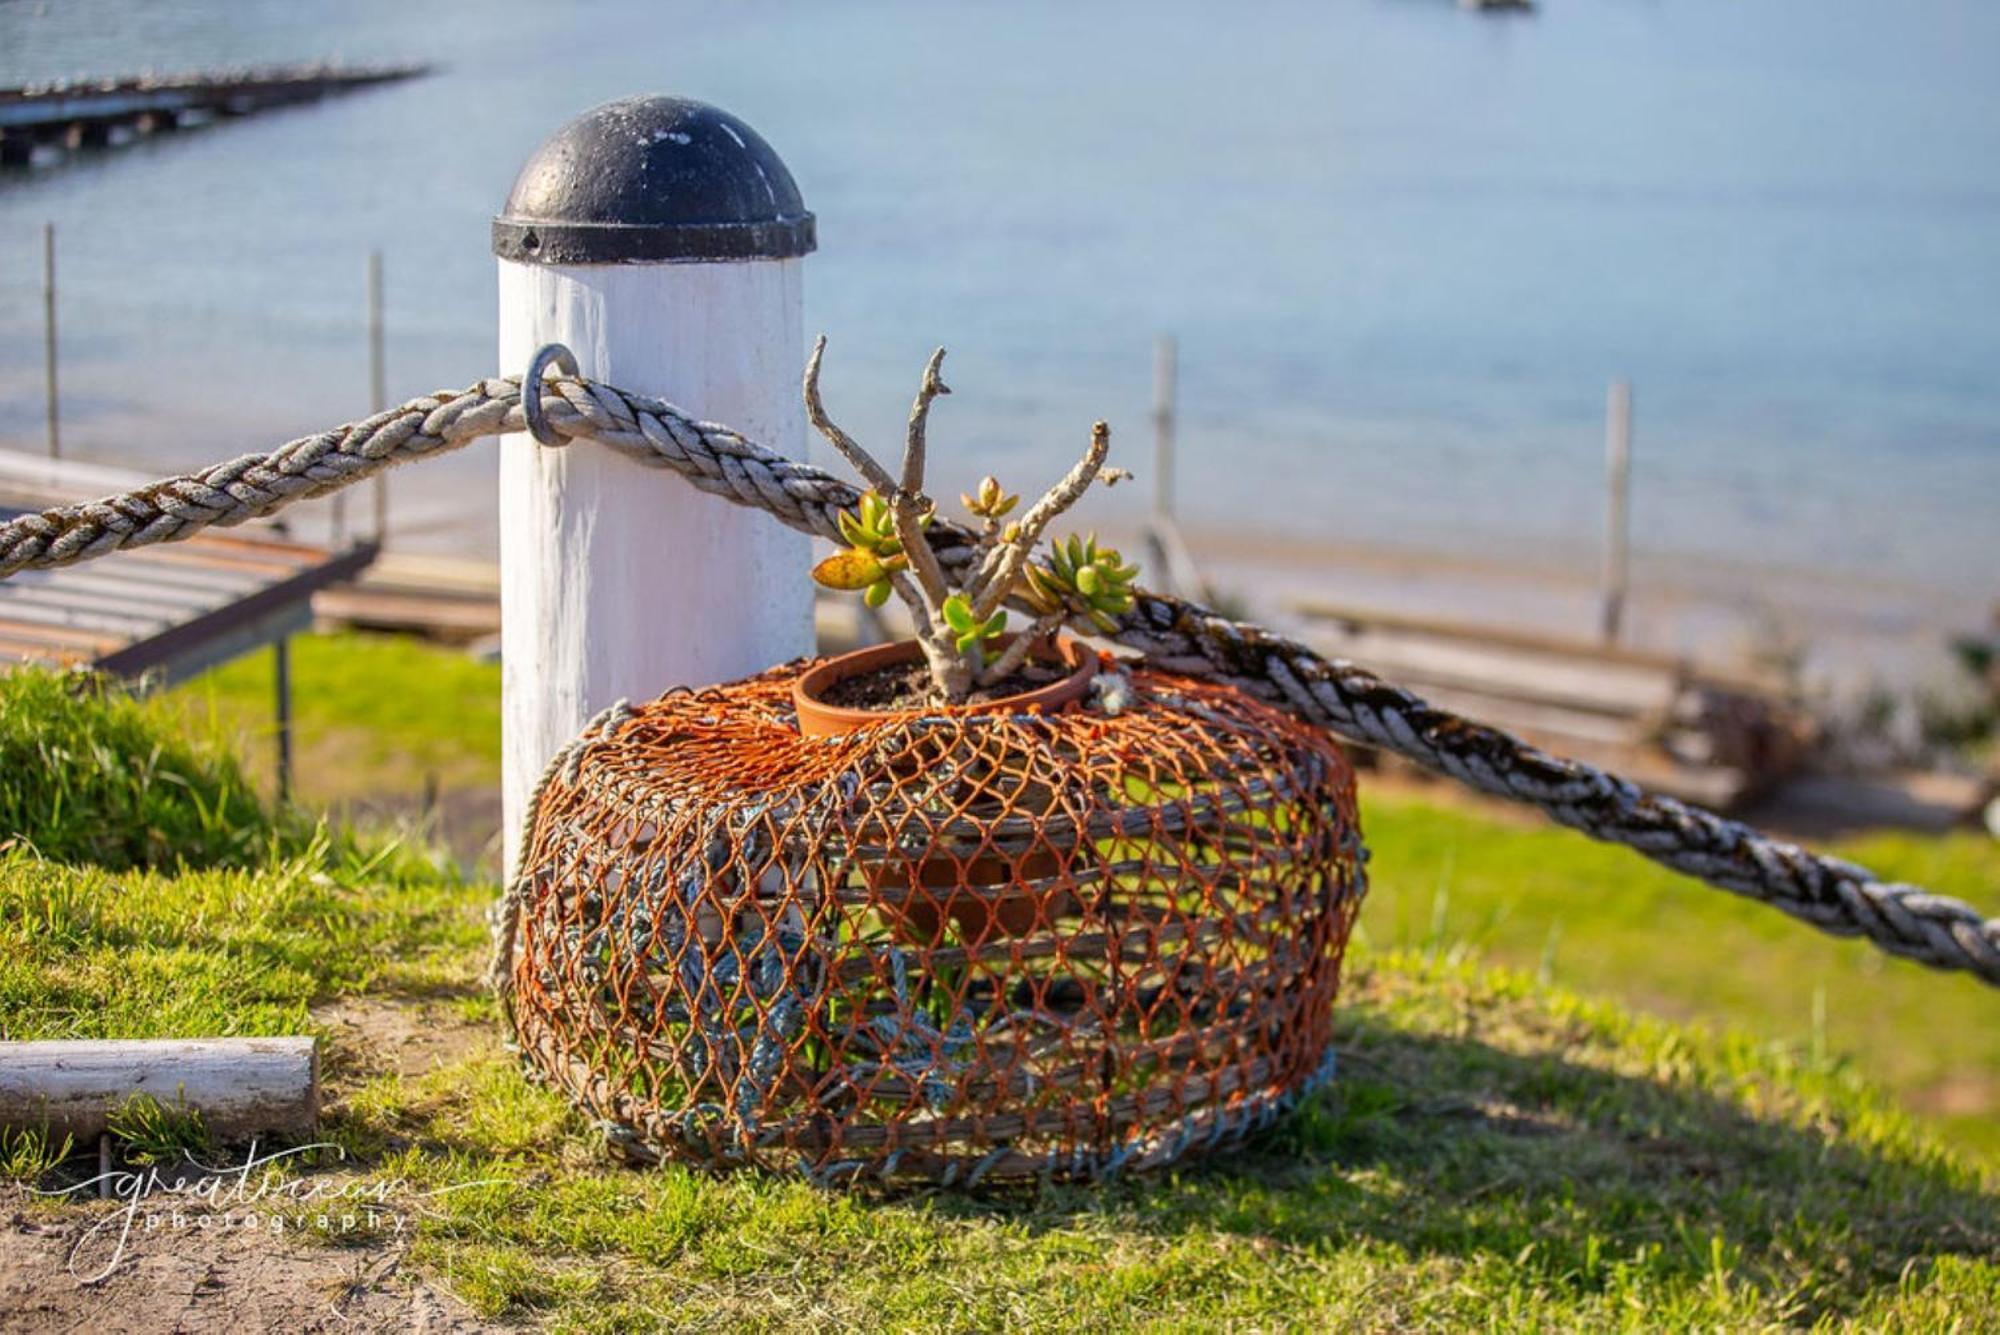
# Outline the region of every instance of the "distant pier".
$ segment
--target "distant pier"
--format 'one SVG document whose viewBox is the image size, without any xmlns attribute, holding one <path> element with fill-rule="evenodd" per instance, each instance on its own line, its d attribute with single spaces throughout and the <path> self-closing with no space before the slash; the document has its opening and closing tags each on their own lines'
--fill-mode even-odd
<svg viewBox="0 0 2000 1335">
<path fill-rule="evenodd" d="M 333 94 L 418 77 L 430 71 L 424 64 L 385 66 L 312 65 L 158 76 L 146 75 L 97 81 L 0 88 L 0 168 L 24 168 L 33 164 L 38 150 L 74 151 L 112 146 L 148 136 L 273 108 L 311 102 Z"/>
</svg>

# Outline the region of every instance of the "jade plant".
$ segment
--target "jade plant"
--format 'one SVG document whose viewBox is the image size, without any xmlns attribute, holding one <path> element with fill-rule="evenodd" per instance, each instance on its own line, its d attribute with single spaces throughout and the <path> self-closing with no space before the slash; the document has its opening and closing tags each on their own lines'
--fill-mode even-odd
<svg viewBox="0 0 2000 1335">
<path fill-rule="evenodd" d="M 944 348 L 930 357 L 909 416 L 900 475 L 893 475 L 830 418 L 821 399 L 819 379 L 826 339 L 816 341 L 804 378 L 807 418 L 869 485 L 855 509 L 840 513 L 838 524 L 845 548 L 815 566 L 812 577 L 827 588 L 861 593 L 866 605 L 879 609 L 893 594 L 909 611 L 937 704 L 962 703 L 977 689 L 1002 682 L 1022 668 L 1035 648 L 1073 617 L 1109 632 L 1132 603 L 1136 568 L 1090 534 L 1052 543 L 1046 563 L 1035 563 L 1036 548 L 1050 525 L 1079 501 L 1094 481 L 1119 481 L 1123 470 L 1105 468 L 1110 428 L 1098 421 L 1081 460 L 1018 517 L 1010 519 L 1021 500 L 990 475 L 960 501 L 978 523 L 970 557 L 948 573 L 926 536 L 938 509 L 924 489 L 929 412 L 935 399 L 950 392 L 941 377 Z M 1009 601 L 1033 613 L 1031 625 L 1007 642 Z"/>
</svg>

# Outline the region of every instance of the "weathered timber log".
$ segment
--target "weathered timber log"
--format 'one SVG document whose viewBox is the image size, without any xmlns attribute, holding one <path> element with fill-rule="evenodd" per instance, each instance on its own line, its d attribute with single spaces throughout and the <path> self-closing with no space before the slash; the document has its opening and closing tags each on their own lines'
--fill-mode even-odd
<svg viewBox="0 0 2000 1335">
<path fill-rule="evenodd" d="M 319 1074 L 316 1041 L 309 1037 L 145 1040 L 74 1040 L 0 1043 L 0 1127 L 39 1128 L 83 1142 L 105 1132 L 109 1116 L 135 1095 L 148 1094 L 167 1107 L 183 1106 L 199 1112 L 210 1134 L 226 1140 L 266 1133 L 301 1135 L 316 1127 L 319 1103 Z"/>
</svg>

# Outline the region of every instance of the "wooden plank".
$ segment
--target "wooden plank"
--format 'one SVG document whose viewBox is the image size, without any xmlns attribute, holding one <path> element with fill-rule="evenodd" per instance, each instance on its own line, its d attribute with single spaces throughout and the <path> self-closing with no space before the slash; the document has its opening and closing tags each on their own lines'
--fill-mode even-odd
<svg viewBox="0 0 2000 1335">
<path fill-rule="evenodd" d="M 83 582 L 66 578 L 51 580 L 8 580 L 0 583 L 0 598 L 16 605 L 71 609 L 115 615 L 144 613 L 190 615 L 205 611 L 258 588 L 257 581 L 246 581 L 237 591 L 192 593 L 182 589 L 164 588 L 146 579 Z"/>
<path fill-rule="evenodd" d="M 0 634 L 13 639 L 30 641 L 36 644 L 86 650 L 94 654 L 113 648 L 124 642 L 121 637 L 81 629 L 24 622 L 4 616 L 4 609 L 0 609 Z"/>
<path fill-rule="evenodd" d="M 177 563 L 147 562 L 136 553 L 120 553 L 101 561 L 57 570 L 20 571 L 9 577 L 7 582 L 31 585 L 55 579 L 84 581 L 78 588 L 125 588 L 140 580 L 148 587 L 230 596 L 255 587 L 262 581 L 257 573 L 238 566 L 219 565 L 214 568 Z"/>
<path fill-rule="evenodd" d="M 102 670 L 129 676 L 157 668 L 176 680 L 191 660 L 206 665 L 215 661 L 211 642 L 234 635 L 269 618 L 272 626 L 301 627 L 310 620 L 310 597 L 321 588 L 353 577 L 373 559 L 375 548 L 364 543 L 316 566 L 188 621 L 166 627 L 158 633 L 103 656 L 97 663 Z"/>
<path fill-rule="evenodd" d="M 389 593 L 356 585 L 323 591 L 314 597 L 314 613 L 320 620 L 369 628 L 394 628 L 455 635 L 492 634 L 501 628 L 499 600 Z"/>
<path fill-rule="evenodd" d="M 256 562 L 289 563 L 295 566 L 315 564 L 326 559 L 331 549 L 278 536 L 268 528 L 235 532 L 219 527 L 205 530 L 195 537 L 184 542 L 155 544 L 142 550 L 165 556 L 189 552 L 226 553 Z"/>
<path fill-rule="evenodd" d="M 110 613 L 84 609 L 48 607 L 31 600 L 6 596 L 0 583 L 0 611 L 9 619 L 24 623 L 67 629 L 90 630 L 107 633 L 128 639 L 134 636 L 154 633 L 171 624 L 171 619 L 137 613 Z"/>
<path fill-rule="evenodd" d="M 1679 671 L 1685 662 L 1676 656 L 1580 640 L 1510 627 L 1468 623 L 1397 612 L 1361 608 L 1306 598 L 1289 604 L 1293 612 L 1314 621 L 1345 623 L 1351 633 L 1362 630 L 1399 631 L 1423 637 L 1451 640 L 1472 640 L 1485 645 L 1503 646 L 1561 656 Z"/>
<path fill-rule="evenodd" d="M 1781 695 L 1788 685 L 1768 672 L 1695 663 L 1681 656 L 1605 644 L 1516 628 L 1361 608 L 1312 599 L 1289 602 L 1289 611 L 1316 624 L 1314 629 L 1351 635 L 1399 633 L 1412 639 L 1472 643 L 1492 648 L 1506 647 L 1577 663 L 1592 662 L 1679 673 L 1684 678 L 1766 695 Z"/>
<path fill-rule="evenodd" d="M 65 666 L 87 662 L 92 655 L 89 651 L 70 649 L 66 650 L 48 643 L 16 639 L 0 634 L 0 672 L 18 663 Z"/>
<path fill-rule="evenodd" d="M 1545 650 L 1530 651 L 1510 646 L 1490 646 L 1468 641 L 1427 641 L 1370 634 L 1351 635 L 1313 633 L 1306 636 L 1315 647 L 1400 680 L 1436 682 L 1495 695 L 1613 714 L 1636 716 L 1657 714 L 1671 707 L 1683 684 L 1678 671 L 1642 664 L 1566 660 Z"/>
<path fill-rule="evenodd" d="M 109 1116 L 136 1094 L 149 1094 L 164 1105 L 197 1109 L 210 1133 L 232 1140 L 262 1133 L 305 1134 L 316 1127 L 319 1103 L 318 1047 L 311 1037 L 139 1040 L 73 1040 L 38 1042 L 0 1042 L 0 1127 L 41 1128 L 85 1142 L 105 1132 Z"/>
<path fill-rule="evenodd" d="M 498 564 L 490 561 L 415 553 L 384 552 L 356 583 L 355 587 L 378 590 L 491 598 L 497 600 L 501 584 Z"/>
</svg>

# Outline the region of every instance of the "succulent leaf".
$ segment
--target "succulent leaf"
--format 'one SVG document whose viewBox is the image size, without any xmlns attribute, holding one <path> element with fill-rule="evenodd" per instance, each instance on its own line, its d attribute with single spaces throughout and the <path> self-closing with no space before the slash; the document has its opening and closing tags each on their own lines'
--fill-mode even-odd
<svg viewBox="0 0 2000 1335">
<path fill-rule="evenodd" d="M 813 579 L 824 587 L 846 591 L 862 590 L 880 581 L 885 581 L 886 572 L 881 562 L 870 552 L 856 548 L 834 554 L 815 565 L 811 573 Z"/>
<path fill-rule="evenodd" d="M 990 520 L 997 520 L 1009 513 L 1019 502 L 1019 496 L 1007 494 L 996 479 L 989 475 L 983 479 L 975 493 L 961 493 L 961 502 L 967 510 L 977 516 Z"/>
</svg>

